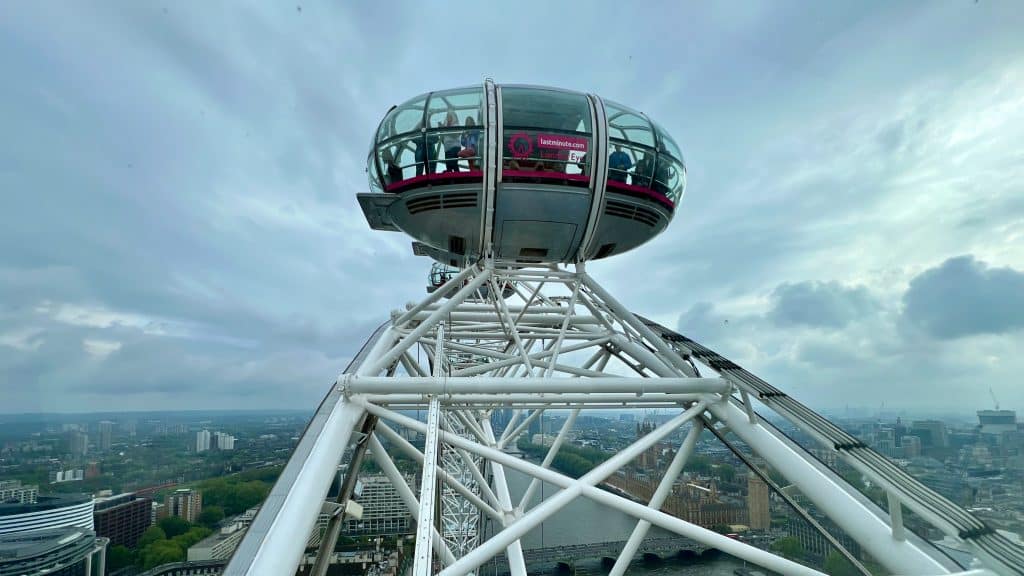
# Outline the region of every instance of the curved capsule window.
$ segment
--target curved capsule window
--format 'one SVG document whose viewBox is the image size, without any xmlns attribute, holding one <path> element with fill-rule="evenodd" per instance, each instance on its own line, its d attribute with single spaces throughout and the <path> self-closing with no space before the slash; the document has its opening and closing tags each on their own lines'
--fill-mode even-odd
<svg viewBox="0 0 1024 576">
<path fill-rule="evenodd" d="M 503 138 L 502 146 L 502 181 L 547 182 L 588 187 L 591 161 L 589 153 L 593 150 L 591 109 L 589 101 L 584 94 L 529 87 L 501 87 Z"/>
<path fill-rule="evenodd" d="M 651 188 L 656 154 L 655 147 L 655 131 L 650 121 L 640 113 L 614 102 L 604 101 L 608 121 L 609 149 L 608 187 L 625 192 L 644 193 Z"/>
<path fill-rule="evenodd" d="M 659 167 L 664 165 L 655 176 L 655 189 L 664 193 L 671 199 L 673 203 L 678 202 L 684 192 L 686 176 L 685 161 L 678 145 L 670 135 L 659 125 L 655 123 L 654 125 L 657 132 L 659 152 Z"/>
<path fill-rule="evenodd" d="M 377 170 L 377 165 L 374 160 L 375 152 L 371 150 L 367 160 L 367 170 L 370 189 L 371 193 L 381 193 L 384 191 L 380 176 Z"/>
<path fill-rule="evenodd" d="M 377 142 L 383 142 L 399 135 L 422 130 L 423 114 L 427 99 L 427 95 L 421 95 L 391 110 L 382 122 L 377 133 Z"/>
<path fill-rule="evenodd" d="M 410 186 L 428 183 L 455 183 L 467 181 L 483 181 L 480 169 L 481 112 L 482 88 L 469 88 L 436 92 L 415 99 L 392 110 L 385 119 L 378 131 L 376 151 L 377 168 L 382 188 L 389 192 L 398 192 Z"/>
<path fill-rule="evenodd" d="M 674 140 L 661 126 L 654 124 L 657 131 L 659 148 L 659 152 L 666 153 L 681 162 L 684 160 L 680 149 Z"/>
<path fill-rule="evenodd" d="M 434 159 L 427 168 L 427 174 L 444 173 L 473 173 L 478 181 L 482 178 L 481 161 L 483 134 L 482 107 L 482 87 L 436 92 L 431 94 L 427 111 L 426 144 L 429 158 Z"/>
<path fill-rule="evenodd" d="M 673 204 L 677 203 L 682 195 L 685 184 L 685 169 L 680 161 L 665 154 L 658 154 L 653 181 L 652 188 L 655 192 L 659 192 L 669 199 Z"/>
</svg>

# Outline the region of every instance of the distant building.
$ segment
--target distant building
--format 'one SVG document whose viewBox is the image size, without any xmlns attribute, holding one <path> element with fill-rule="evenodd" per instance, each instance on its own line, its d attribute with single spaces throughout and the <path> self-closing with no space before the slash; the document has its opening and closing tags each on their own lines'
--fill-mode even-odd
<svg viewBox="0 0 1024 576">
<path fill-rule="evenodd" d="M 215 440 L 214 443 L 218 450 L 233 450 L 234 448 L 236 438 L 227 433 L 219 432 L 215 432 L 213 436 Z"/>
<path fill-rule="evenodd" d="M 93 515 L 94 503 L 92 495 L 70 494 L 68 495 L 38 495 L 34 503 L 18 503 L 0 504 L 0 534 L 4 534 L 48 528 L 75 527 L 94 530 Z"/>
<path fill-rule="evenodd" d="M 138 497 L 134 492 L 96 499 L 94 513 L 94 524 L 97 535 L 108 538 L 112 545 L 122 545 L 133 549 L 137 544 L 139 539 L 146 529 L 153 524 L 152 515 L 152 500 L 144 497 Z"/>
<path fill-rule="evenodd" d="M 187 561 L 219 560 L 229 558 L 244 536 L 247 526 L 240 522 L 235 522 L 222 528 L 210 536 L 188 548 L 187 555 Z"/>
<path fill-rule="evenodd" d="M 111 448 L 112 438 L 112 434 L 114 426 L 114 422 L 108 421 L 102 421 L 98 423 L 99 437 L 99 443 L 98 448 L 102 451 L 109 451 Z"/>
<path fill-rule="evenodd" d="M 155 524 L 167 516 L 167 508 L 164 504 L 153 501 L 151 501 L 151 511 L 150 515 L 151 519 L 151 524 Z"/>
<path fill-rule="evenodd" d="M 71 576 L 105 574 L 105 554 L 108 541 L 104 538 L 97 538 L 91 530 L 78 527 L 59 527 L 4 534 L 0 535 L 0 575 L 5 576 L 38 575 Z"/>
<path fill-rule="evenodd" d="M 632 413 L 621 413 L 619 416 L 619 421 L 624 422 L 635 422 L 635 415 Z"/>
<path fill-rule="evenodd" d="M 1016 412 L 1012 410 L 978 410 L 977 415 L 979 420 L 980 432 L 982 434 L 1000 435 L 1005 432 L 1015 432 L 1017 428 Z"/>
<path fill-rule="evenodd" d="M 362 492 L 358 498 L 358 502 L 363 508 L 362 518 L 358 520 L 350 519 L 345 522 L 344 530 L 345 534 L 404 534 L 410 532 L 411 515 L 389 479 L 382 474 L 361 475 Z M 408 477 L 409 484 L 414 486 L 414 481 Z"/>
<path fill-rule="evenodd" d="M 189 522 L 196 522 L 202 510 L 202 503 L 201 492 L 193 489 L 185 488 L 175 490 L 173 493 L 168 494 L 165 499 L 166 512 L 167 516 L 175 516 L 180 517 Z"/>
<path fill-rule="evenodd" d="M 227 560 L 209 560 L 207 561 L 185 562 L 170 563 L 162 565 L 137 575 L 139 576 L 220 576 L 226 567 Z"/>
<path fill-rule="evenodd" d="M 752 473 L 748 475 L 748 495 L 747 499 L 749 524 L 750 528 L 754 530 L 766 530 L 770 528 L 770 523 L 771 519 L 769 505 L 769 486 L 760 477 Z"/>
<path fill-rule="evenodd" d="M 904 458 L 914 458 L 921 455 L 921 441 L 919 437 L 912 435 L 907 435 L 902 438 L 902 450 Z"/>
<path fill-rule="evenodd" d="M 505 429 L 511 421 L 513 413 L 512 408 L 497 408 L 492 413 L 491 420 L 494 432 L 499 433 L 505 430 Z"/>
<path fill-rule="evenodd" d="M 642 469 L 650 470 L 657 468 L 658 454 L 658 449 L 656 445 L 652 445 L 645 450 L 640 456 L 638 462 L 638 466 Z M 636 423 L 636 439 L 638 440 L 644 436 L 652 432 L 655 428 L 654 422 L 648 420 L 641 423 Z"/>
<path fill-rule="evenodd" d="M 49 474 L 50 484 L 79 481 L 82 481 L 85 477 L 83 469 L 73 469 L 71 470 L 52 470 Z"/>
<path fill-rule="evenodd" d="M 936 420 L 921 420 L 912 422 L 910 433 L 920 438 L 923 447 L 945 448 L 949 446 L 949 442 L 945 425 L 942 421 Z"/>
<path fill-rule="evenodd" d="M 76 430 L 69 433 L 69 450 L 73 455 L 83 456 L 87 454 L 88 450 L 88 435 L 84 432 Z"/>
<path fill-rule="evenodd" d="M 99 462 L 95 461 L 90 461 L 86 467 L 84 473 L 84 478 L 86 480 L 98 477 L 101 475 L 101 466 Z"/>
<path fill-rule="evenodd" d="M 195 452 L 202 452 L 206 451 L 210 449 L 211 441 L 211 436 L 209 431 L 204 429 L 196 433 L 196 439 Z"/>
<path fill-rule="evenodd" d="M 22 504 L 29 503 L 35 503 L 38 496 L 38 486 L 34 485 L 24 485 L 18 480 L 10 480 L 6 481 L 0 481 L 0 503 L 18 503 Z"/>
<path fill-rule="evenodd" d="M 256 506 L 222 524 L 219 530 L 205 539 L 190 547 L 187 552 L 187 561 L 192 562 L 227 560 L 238 546 L 259 510 L 259 506 Z M 330 517 L 329 510 L 322 510 L 306 542 L 306 549 L 315 548 L 319 545 Z"/>
<path fill-rule="evenodd" d="M 820 560 L 826 558 L 834 549 L 827 539 L 810 524 L 806 521 L 793 519 L 789 524 L 788 533 L 799 541 L 805 553 Z M 836 537 L 840 544 L 850 552 L 856 558 L 861 558 L 861 550 L 859 544 L 845 533 L 839 530 L 837 526 L 830 519 L 823 517 L 814 518 L 827 530 Z"/>
</svg>

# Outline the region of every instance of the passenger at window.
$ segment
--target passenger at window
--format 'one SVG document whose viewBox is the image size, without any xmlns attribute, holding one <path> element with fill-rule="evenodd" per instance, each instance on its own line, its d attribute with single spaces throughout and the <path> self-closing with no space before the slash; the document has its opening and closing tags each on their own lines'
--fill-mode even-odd
<svg viewBox="0 0 1024 576">
<path fill-rule="evenodd" d="M 462 134 L 460 143 L 463 148 L 457 155 L 461 158 L 468 158 L 469 171 L 473 171 L 477 169 L 477 150 L 480 134 L 479 130 L 475 128 L 475 121 L 473 117 L 467 117 L 465 121 L 466 130 Z"/>
<path fill-rule="evenodd" d="M 655 181 L 653 187 L 654 190 L 668 196 L 670 191 L 669 184 L 674 174 L 674 170 L 669 162 L 668 162 L 663 158 L 658 163 L 655 175 Z"/>
<path fill-rule="evenodd" d="M 461 149 L 460 134 L 454 130 L 458 127 L 458 118 L 454 111 L 450 110 L 447 115 L 442 127 L 450 129 L 441 136 L 441 140 L 445 150 L 445 156 L 446 172 L 459 172 L 458 161 L 459 153 Z"/>
<path fill-rule="evenodd" d="M 386 168 L 386 179 L 385 184 L 390 185 L 403 180 L 403 175 L 402 170 L 395 157 L 395 153 L 398 149 L 394 147 L 385 149 L 382 154 L 382 159 Z"/>
<path fill-rule="evenodd" d="M 421 134 L 412 140 L 415 161 L 416 163 L 415 171 L 417 177 L 425 173 L 433 173 L 435 168 L 432 162 L 429 171 L 426 170 L 428 157 L 432 161 L 435 155 L 431 153 L 433 146 L 432 144 L 427 144 L 423 137 L 422 132 L 423 121 L 419 122 L 414 130 Z"/>
<path fill-rule="evenodd" d="M 647 187 L 650 183 L 650 178 L 653 172 L 653 160 L 651 155 L 645 153 L 637 163 L 632 180 L 632 185 L 642 186 Z"/>
<path fill-rule="evenodd" d="M 628 175 L 628 171 L 633 165 L 632 160 L 628 154 L 622 150 L 621 146 L 617 144 L 614 147 L 615 151 L 609 156 L 609 170 L 608 179 L 616 181 L 626 183 Z"/>
</svg>

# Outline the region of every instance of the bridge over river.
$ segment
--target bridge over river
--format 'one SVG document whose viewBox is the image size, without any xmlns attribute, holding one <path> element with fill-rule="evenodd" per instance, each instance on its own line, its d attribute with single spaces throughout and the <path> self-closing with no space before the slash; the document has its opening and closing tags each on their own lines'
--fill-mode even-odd
<svg viewBox="0 0 1024 576">
<path fill-rule="evenodd" d="M 564 545 L 525 549 L 524 555 L 527 566 L 551 565 L 587 559 L 602 558 L 615 559 L 626 544 L 625 540 L 619 541 Z M 707 546 L 683 537 L 645 538 L 633 559 L 655 556 L 659 558 L 673 557 L 684 551 L 696 555 L 702 554 L 709 549 Z M 481 573 L 486 574 L 493 574 L 496 567 L 498 573 L 507 569 L 506 555 L 502 553 L 494 558 Z"/>
</svg>

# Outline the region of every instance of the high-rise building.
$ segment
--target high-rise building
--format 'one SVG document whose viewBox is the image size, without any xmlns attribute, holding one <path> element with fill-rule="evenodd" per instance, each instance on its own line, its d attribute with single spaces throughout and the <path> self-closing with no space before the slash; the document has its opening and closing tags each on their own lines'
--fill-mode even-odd
<svg viewBox="0 0 1024 576">
<path fill-rule="evenodd" d="M 99 439 L 98 449 L 102 451 L 109 451 L 111 447 L 114 422 L 108 421 L 102 421 L 98 423 Z"/>
<path fill-rule="evenodd" d="M 88 451 L 88 435 L 84 432 L 75 430 L 70 433 L 69 440 L 69 450 L 72 454 L 82 456 L 86 455 Z"/>
<path fill-rule="evenodd" d="M 985 434 L 1000 435 L 1005 432 L 1015 432 L 1017 428 L 1016 412 L 1012 410 L 978 410 L 977 414 L 979 421 L 980 433 Z"/>
<path fill-rule="evenodd" d="M 167 517 L 167 507 L 163 504 L 155 501 L 151 501 L 150 524 L 154 524 L 158 522 L 163 518 Z"/>
<path fill-rule="evenodd" d="M 149 498 L 138 497 L 134 492 L 96 499 L 94 514 L 94 524 L 97 535 L 108 538 L 112 545 L 121 545 L 131 548 L 136 546 L 140 537 L 152 523 L 152 502 Z"/>
<path fill-rule="evenodd" d="M 211 436 L 209 431 L 204 429 L 196 433 L 196 443 L 195 452 L 201 452 L 206 451 L 210 449 L 210 444 Z"/>
<path fill-rule="evenodd" d="M 505 430 L 505 429 L 511 421 L 513 412 L 512 408 L 498 408 L 493 411 L 491 421 L 495 433 L 499 433 Z"/>
<path fill-rule="evenodd" d="M 770 523 L 771 519 L 769 505 L 769 487 L 760 477 L 752 473 L 748 475 L 748 496 L 747 500 L 749 524 L 750 528 L 756 530 L 766 530 L 770 528 Z"/>
<path fill-rule="evenodd" d="M 214 433 L 214 444 L 218 450 L 233 450 L 236 438 L 229 434 L 219 431 Z"/>
<path fill-rule="evenodd" d="M 166 496 L 165 501 L 166 510 L 168 516 L 177 516 L 182 518 L 189 522 L 196 522 L 202 510 L 202 503 L 201 492 L 193 489 L 185 488 L 175 490 Z"/>
<path fill-rule="evenodd" d="M 0 481 L 0 503 L 6 503 L 11 504 L 15 503 L 22 504 L 29 504 L 37 502 L 38 492 L 38 485 L 24 485 L 18 480 L 9 480 L 7 481 Z"/>
</svg>

